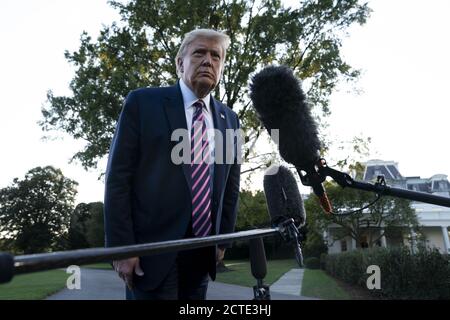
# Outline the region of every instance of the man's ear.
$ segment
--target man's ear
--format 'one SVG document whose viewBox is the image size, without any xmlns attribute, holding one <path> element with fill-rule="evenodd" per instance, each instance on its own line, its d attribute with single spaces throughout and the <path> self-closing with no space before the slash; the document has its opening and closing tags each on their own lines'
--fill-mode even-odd
<svg viewBox="0 0 450 320">
<path fill-rule="evenodd" d="M 177 60 L 178 70 L 182 73 L 184 72 L 183 63 L 183 59 L 180 57 L 178 57 Z"/>
</svg>

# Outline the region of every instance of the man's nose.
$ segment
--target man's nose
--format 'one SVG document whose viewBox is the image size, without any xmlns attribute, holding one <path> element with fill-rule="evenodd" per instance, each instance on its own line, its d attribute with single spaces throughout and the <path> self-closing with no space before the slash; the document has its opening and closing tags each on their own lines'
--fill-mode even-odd
<svg viewBox="0 0 450 320">
<path fill-rule="evenodd" d="M 202 65 L 203 64 L 205 66 L 211 66 L 212 64 L 212 55 L 210 53 L 206 53 L 204 57 Z"/>
</svg>

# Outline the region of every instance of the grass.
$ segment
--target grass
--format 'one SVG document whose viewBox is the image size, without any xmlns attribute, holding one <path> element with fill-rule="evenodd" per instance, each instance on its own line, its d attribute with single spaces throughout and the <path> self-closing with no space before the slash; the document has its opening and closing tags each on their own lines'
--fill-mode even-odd
<svg viewBox="0 0 450 320">
<path fill-rule="evenodd" d="M 352 298 L 338 283 L 335 279 L 328 275 L 322 270 L 305 269 L 303 279 L 301 295 L 309 297 L 313 297 L 321 299 L 336 300 L 347 300 Z"/>
<path fill-rule="evenodd" d="M 98 263 L 94 264 L 91 264 L 79 266 L 82 268 L 98 269 L 107 270 L 113 270 L 111 264 L 107 263 Z"/>
<path fill-rule="evenodd" d="M 302 296 L 313 297 L 321 299 L 338 300 L 347 300 L 353 298 L 341 284 L 322 270 L 317 270 L 305 269 L 302 287 Z M 239 285 L 248 287 L 252 287 L 257 283 L 251 273 L 251 267 L 249 261 L 245 260 L 236 260 L 232 261 L 225 261 L 225 266 L 232 271 L 219 273 L 218 272 L 216 280 L 220 282 Z M 264 283 L 271 285 L 281 277 L 285 273 L 294 268 L 298 268 L 295 260 L 290 259 L 286 260 L 271 260 L 267 262 L 267 274 L 264 280 Z"/>
<path fill-rule="evenodd" d="M 64 288 L 69 275 L 63 270 L 48 271 L 15 276 L 10 283 L 0 285 L 0 300 L 40 300 Z M 359 298 L 339 282 L 321 270 L 317 270 L 305 269 L 301 293 L 303 296 L 335 300 Z M 251 273 L 251 267 L 249 261 L 245 260 L 231 260 L 225 262 L 226 267 L 232 271 L 217 273 L 217 281 L 230 284 L 234 284 L 248 287 L 252 287 L 257 283 Z M 270 285 L 276 281 L 285 273 L 293 268 L 297 268 L 296 262 L 291 259 L 286 260 L 271 260 L 267 262 L 267 274 L 263 283 Z M 81 266 L 95 269 L 112 270 L 110 264 L 106 263 L 99 263 Z"/>
<path fill-rule="evenodd" d="M 65 287 L 67 279 L 70 276 L 63 270 L 53 270 L 49 271 L 39 272 L 15 276 L 12 281 L 6 284 L 0 284 L 0 300 L 41 300 L 52 294 L 57 292 Z"/>
<path fill-rule="evenodd" d="M 6 284 L 0 284 L 0 300 L 41 300 L 59 291 L 65 287 L 67 279 L 70 275 L 63 270 L 57 270 L 33 273 L 15 276 L 12 281 Z M 83 265 L 82 268 L 86 268 L 112 270 L 111 264 L 105 263 L 98 263 L 96 264 Z"/>
<path fill-rule="evenodd" d="M 225 266 L 232 271 L 226 272 L 218 273 L 216 279 L 219 282 L 244 286 L 249 287 L 253 287 L 256 283 L 256 279 L 252 276 L 250 262 L 246 260 L 231 260 L 229 261 L 225 261 Z M 267 274 L 263 282 L 270 285 L 280 278 L 283 274 L 296 267 L 296 263 L 295 260 L 290 259 L 288 260 L 271 260 L 267 262 Z"/>
<path fill-rule="evenodd" d="M 245 260 L 231 260 L 224 263 L 230 271 L 217 274 L 217 281 L 225 283 L 240 285 L 249 287 L 253 287 L 256 283 L 256 282 L 251 273 L 251 267 L 249 261 Z M 276 260 L 268 261 L 267 271 L 267 275 L 263 281 L 267 284 L 271 284 L 280 278 L 285 273 L 291 269 L 296 267 L 296 264 L 294 260 L 288 259 L 290 260 Z M 84 268 L 100 269 L 107 270 L 112 270 L 111 264 L 106 263 L 99 263 L 81 266 Z"/>
</svg>

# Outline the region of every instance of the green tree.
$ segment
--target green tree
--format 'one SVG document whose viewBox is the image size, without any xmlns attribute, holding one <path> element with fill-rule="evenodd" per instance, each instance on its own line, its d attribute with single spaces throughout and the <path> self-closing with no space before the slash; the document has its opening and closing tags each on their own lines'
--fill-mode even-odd
<svg viewBox="0 0 450 320">
<path fill-rule="evenodd" d="M 75 208 L 70 218 L 70 222 L 69 226 L 68 237 L 69 249 L 78 249 L 85 248 L 89 247 L 86 237 L 87 222 L 90 217 L 89 208 L 86 203 L 79 203 Z"/>
<path fill-rule="evenodd" d="M 246 230 L 250 228 L 256 228 L 270 225 L 270 219 L 268 214 L 266 200 L 264 192 L 260 190 L 255 192 L 247 190 L 243 190 L 240 192 L 239 203 L 239 207 L 236 225 L 236 230 Z"/>
<path fill-rule="evenodd" d="M 18 252 L 29 253 L 37 253 L 51 249 L 59 240 L 67 230 L 70 215 L 73 209 L 73 205 L 77 192 L 76 187 L 78 183 L 65 177 L 61 171 L 51 166 L 37 167 L 27 172 L 23 180 L 14 179 L 12 185 L 0 190 L 0 233 L 6 242 L 10 243 L 12 249 Z"/>
<path fill-rule="evenodd" d="M 309 231 L 308 222 L 304 231 L 302 230 L 305 234 L 305 238 L 302 242 L 302 249 L 304 257 L 315 257 L 320 258 L 322 253 L 327 253 L 328 249 L 320 232 L 313 229 Z M 309 215 L 307 215 L 307 221 L 310 220 Z"/>
<path fill-rule="evenodd" d="M 100 247 L 104 246 L 104 235 L 103 212 L 103 203 L 99 202 L 88 203 L 90 204 L 82 203 L 78 204 L 71 215 L 70 224 L 68 235 L 68 241 L 71 249 L 76 249 L 92 247 Z"/>
<path fill-rule="evenodd" d="M 85 139 L 85 148 L 74 155 L 73 160 L 78 159 L 85 168 L 96 167 L 100 158 L 107 154 L 114 129 L 124 98 L 129 91 L 139 87 L 164 85 L 174 83 L 176 79 L 174 59 L 182 37 L 186 32 L 199 27 L 225 30 L 231 39 L 224 75 L 214 95 L 238 112 L 250 146 L 261 136 L 262 128 L 250 104 L 248 93 L 248 81 L 252 73 L 269 64 L 285 64 L 292 68 L 297 76 L 304 81 L 303 85 L 311 104 L 325 115 L 330 113 L 328 106 L 330 95 L 340 81 L 351 81 L 358 78 L 359 72 L 344 61 L 340 51 L 341 41 L 351 25 L 365 23 L 370 11 L 366 3 L 361 3 L 357 0 L 303 0 L 297 9 L 283 6 L 280 0 L 132 0 L 124 4 L 114 0 L 109 3 L 120 12 L 122 21 L 104 27 L 95 42 L 85 31 L 81 36 L 81 43 L 78 51 L 65 53 L 66 60 L 75 67 L 75 75 L 70 84 L 72 96 L 55 96 L 51 90 L 47 95 L 47 104 L 42 108 L 43 118 L 40 124 L 44 130 L 62 130 L 77 139 Z"/>
<path fill-rule="evenodd" d="M 103 202 L 95 202 L 90 204 L 90 209 L 91 217 L 89 225 L 87 229 L 86 239 L 90 246 L 91 247 L 103 247 L 105 244 L 104 221 L 103 208 Z"/>
<path fill-rule="evenodd" d="M 384 228 L 385 232 L 390 229 L 397 230 L 407 227 L 411 227 L 419 231 L 417 216 L 409 200 L 402 199 L 384 196 L 373 205 L 368 208 L 362 213 L 357 213 L 349 215 L 330 215 L 323 212 L 316 198 L 313 195 L 305 201 L 305 208 L 308 213 L 309 228 L 315 232 L 319 233 L 326 229 L 330 225 L 335 224 L 339 226 L 334 239 L 329 239 L 329 241 L 333 241 L 341 239 L 348 236 L 356 240 L 357 246 L 360 246 L 361 240 L 363 235 L 367 236 L 368 246 L 373 247 L 381 238 L 380 228 Z M 348 211 L 365 207 L 375 199 L 375 194 L 369 192 L 348 188 L 344 189 L 334 183 L 326 182 L 325 187 L 333 206 L 333 211 L 337 213 L 343 213 Z"/>
</svg>

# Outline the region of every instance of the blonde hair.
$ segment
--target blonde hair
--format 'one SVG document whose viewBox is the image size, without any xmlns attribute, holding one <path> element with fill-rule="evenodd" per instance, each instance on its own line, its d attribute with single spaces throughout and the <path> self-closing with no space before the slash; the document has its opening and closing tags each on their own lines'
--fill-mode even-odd
<svg viewBox="0 0 450 320">
<path fill-rule="evenodd" d="M 175 58 L 176 70 L 178 76 L 181 77 L 181 74 L 179 70 L 178 63 L 178 58 L 183 58 L 189 45 L 199 38 L 203 38 L 212 39 L 216 40 L 222 48 L 223 54 L 222 58 L 222 62 L 224 62 L 226 57 L 226 52 L 231 42 L 229 37 L 227 34 L 211 29 L 196 29 L 185 34 L 184 38 L 182 42 Z"/>
</svg>

